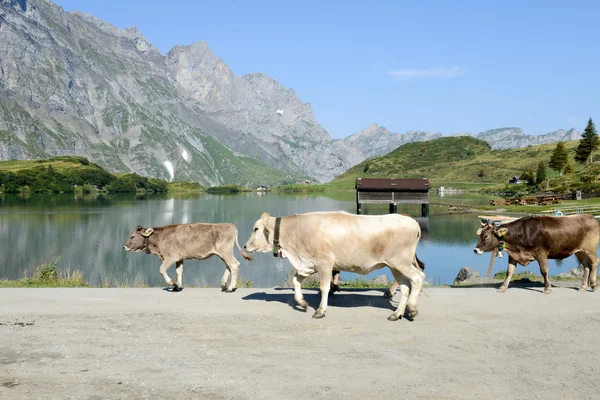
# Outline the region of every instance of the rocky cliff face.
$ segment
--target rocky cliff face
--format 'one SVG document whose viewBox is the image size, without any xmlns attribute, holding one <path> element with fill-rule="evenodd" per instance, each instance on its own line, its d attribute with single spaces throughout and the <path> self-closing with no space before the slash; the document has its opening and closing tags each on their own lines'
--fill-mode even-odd
<svg viewBox="0 0 600 400">
<path fill-rule="evenodd" d="M 272 183 L 295 180 L 302 176 L 316 176 L 326 181 L 347 165 L 337 161 L 337 169 L 318 164 L 302 168 L 292 159 L 277 151 L 276 146 L 262 148 L 255 131 L 238 131 L 235 124 L 223 125 L 218 117 L 222 111 L 189 98 L 170 77 L 166 58 L 134 28 L 121 30 L 92 16 L 81 13 L 65 13 L 61 8 L 46 0 L 0 0 L 0 159 L 32 158 L 56 155 L 82 155 L 113 171 L 132 171 L 151 176 L 171 178 L 164 162 L 171 162 L 175 171 L 175 179 L 193 180 L 208 184 L 237 183 L 243 184 Z M 294 152 L 297 160 L 310 159 L 311 154 L 303 154 L 302 146 L 309 147 L 298 138 Z M 212 95 L 227 97 L 226 87 Z M 306 105 L 298 104 L 298 110 L 306 110 Z M 263 162 L 279 168 L 283 172 L 267 166 Z"/>
<path fill-rule="evenodd" d="M 338 154 L 329 135 L 317 122 L 309 103 L 302 103 L 294 91 L 284 87 L 268 76 L 259 73 L 246 75 L 239 77 L 235 76 L 228 66 L 211 51 L 205 41 L 188 46 L 177 46 L 167 54 L 166 64 L 169 76 L 182 92 L 198 103 L 200 108 L 211 118 L 228 127 L 240 132 L 262 148 L 276 161 L 276 165 L 291 170 L 297 170 L 323 181 L 331 179 L 349 167 L 350 163 L 343 157 Z M 245 154 L 249 150 L 248 146 L 241 146 L 235 141 L 225 141 L 227 145 Z"/>
</svg>

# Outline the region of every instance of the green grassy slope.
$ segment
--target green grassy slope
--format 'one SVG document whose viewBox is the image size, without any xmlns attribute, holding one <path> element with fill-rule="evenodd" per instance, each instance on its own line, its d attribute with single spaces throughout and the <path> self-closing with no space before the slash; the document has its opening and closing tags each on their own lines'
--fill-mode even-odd
<svg viewBox="0 0 600 400">
<path fill-rule="evenodd" d="M 455 187 L 467 186 L 478 187 L 505 185 L 512 176 L 518 175 L 532 167 L 535 172 L 540 161 L 548 163 L 556 144 L 547 144 L 516 149 L 502 150 L 491 150 L 486 142 L 467 136 L 460 137 L 446 137 L 430 141 L 409 143 L 401 146 L 387 155 L 366 160 L 347 171 L 327 186 L 334 188 L 353 188 L 356 177 L 394 177 L 398 178 L 427 177 L 434 185 L 449 184 Z M 581 169 L 573 160 L 575 149 L 578 142 L 567 142 L 565 146 L 569 153 L 569 161 L 578 173 Z M 555 172 L 548 169 L 547 176 L 555 176 Z"/>
</svg>

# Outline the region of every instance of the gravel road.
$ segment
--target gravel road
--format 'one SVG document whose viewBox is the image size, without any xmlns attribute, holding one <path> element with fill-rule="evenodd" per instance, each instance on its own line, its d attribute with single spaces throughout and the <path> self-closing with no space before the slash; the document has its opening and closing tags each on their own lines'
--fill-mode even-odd
<svg viewBox="0 0 600 400">
<path fill-rule="evenodd" d="M 188 398 L 207 399 L 483 399 L 487 398 L 524 399 L 597 399 L 600 364 L 596 355 L 600 324 L 600 293 L 580 293 L 570 288 L 555 288 L 550 295 L 542 295 L 540 287 L 510 289 L 504 294 L 497 294 L 494 288 L 426 288 L 420 299 L 420 313 L 415 321 L 386 321 L 392 307 L 379 290 L 345 290 L 332 297 L 325 319 L 312 320 L 312 309 L 305 313 L 294 309 L 291 289 L 240 289 L 229 295 L 214 289 L 186 289 L 178 294 L 159 289 L 0 289 L 0 399 L 117 399 Z M 303 291 L 311 307 L 318 306 L 319 296 L 315 290 Z"/>
</svg>

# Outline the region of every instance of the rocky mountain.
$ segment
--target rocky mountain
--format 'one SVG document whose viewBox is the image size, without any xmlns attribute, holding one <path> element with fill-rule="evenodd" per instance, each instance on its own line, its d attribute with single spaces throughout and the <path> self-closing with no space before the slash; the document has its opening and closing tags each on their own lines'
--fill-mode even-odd
<svg viewBox="0 0 600 400">
<path fill-rule="evenodd" d="M 368 127 L 352 135 L 340 140 L 335 141 L 334 144 L 340 153 L 345 155 L 351 164 L 355 165 L 368 158 L 387 154 L 403 144 L 419 141 L 425 141 L 439 138 L 443 135 L 439 133 L 431 133 L 416 131 L 408 131 L 403 134 L 394 133 L 382 126 L 373 124 Z"/>
<path fill-rule="evenodd" d="M 310 103 L 302 103 L 294 91 L 284 87 L 268 76 L 258 73 L 237 77 L 226 64 L 213 53 L 204 41 L 188 46 L 177 46 L 167 54 L 166 63 L 168 74 L 182 92 L 198 103 L 201 108 L 209 117 L 230 128 L 241 132 L 277 161 L 276 165 L 291 170 L 298 170 L 322 180 L 329 180 L 349 167 L 348 161 L 337 154 L 330 136 L 316 121 Z M 224 140 L 225 144 L 245 154 L 253 150 L 247 146 L 240 146 L 236 138 L 232 140 Z"/>
<path fill-rule="evenodd" d="M 333 154 L 331 140 L 326 132 L 315 121 L 309 104 L 303 104 L 294 93 L 261 74 L 238 78 L 203 44 L 176 48 L 165 57 L 135 28 L 121 30 L 92 16 L 77 12 L 69 13 L 47 0 L 0 0 L 0 159 L 19 159 L 66 155 L 82 155 L 114 172 L 128 171 L 168 179 L 171 165 L 175 179 L 198 181 L 207 185 L 227 183 L 252 184 L 294 181 L 305 175 L 327 180 L 346 169 L 348 162 Z M 186 66 L 203 69 L 200 77 Z"/>
<path fill-rule="evenodd" d="M 488 142 L 492 149 L 502 149 L 526 147 L 530 145 L 535 145 L 551 143 L 562 141 L 573 141 L 581 139 L 581 133 L 574 129 L 566 130 L 562 129 L 545 134 L 539 135 L 527 135 L 519 128 L 500 128 L 481 132 L 473 136 L 478 139 Z"/>
<path fill-rule="evenodd" d="M 527 135 L 519 128 L 501 128 L 489 130 L 472 135 L 467 133 L 462 133 L 447 135 L 417 131 L 408 131 L 403 134 L 394 133 L 382 126 L 374 124 L 352 135 L 340 140 L 333 142 L 340 153 L 345 155 L 352 165 L 356 165 L 368 158 L 385 155 L 402 145 L 407 143 L 432 140 L 445 136 L 470 136 L 487 142 L 492 149 L 499 149 L 518 148 L 561 141 L 573 141 L 581 139 L 581 133 L 574 129 L 554 131 L 548 134 L 536 135 Z"/>
<path fill-rule="evenodd" d="M 78 12 L 68 13 L 48 0 L 0 0 L 0 160 L 39 158 L 60 155 L 84 156 L 113 172 L 132 172 L 167 179 L 198 181 L 206 185 L 229 183 L 252 185 L 295 181 L 303 177 L 312 177 L 326 182 L 367 158 L 386 154 L 405 143 L 439 138 L 442 134 L 411 131 L 401 134 L 393 133 L 381 126 L 373 125 L 344 139 L 334 141 L 315 119 L 310 103 L 303 103 L 294 91 L 263 74 L 237 75 L 202 42 L 187 46 L 177 46 L 164 56 L 134 27 L 122 30 L 90 15 Z M 494 148 L 520 147 L 563 140 L 576 140 L 580 136 L 575 130 L 554 132 L 541 136 L 525 135 L 519 128 L 503 128 L 472 135 L 486 141 Z"/>
</svg>

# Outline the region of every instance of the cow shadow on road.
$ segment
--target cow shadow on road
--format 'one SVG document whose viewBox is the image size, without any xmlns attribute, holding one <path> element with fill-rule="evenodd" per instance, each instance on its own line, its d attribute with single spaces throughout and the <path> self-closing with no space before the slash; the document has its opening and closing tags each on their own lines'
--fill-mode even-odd
<svg viewBox="0 0 600 400">
<path fill-rule="evenodd" d="M 363 307 L 372 307 L 390 310 L 394 310 L 398 307 L 398 302 L 384 297 L 383 292 L 375 291 L 372 289 L 344 289 L 340 292 L 328 297 L 328 307 L 342 307 L 346 308 Z M 273 293 L 259 292 L 251 294 L 242 298 L 242 300 L 255 300 L 269 302 L 277 302 L 286 304 L 298 311 L 305 311 L 297 307 L 293 293 L 293 289 L 276 289 L 279 293 Z M 317 289 L 303 289 L 303 295 L 309 306 L 315 309 L 319 306 L 321 299 L 321 292 Z"/>
</svg>

